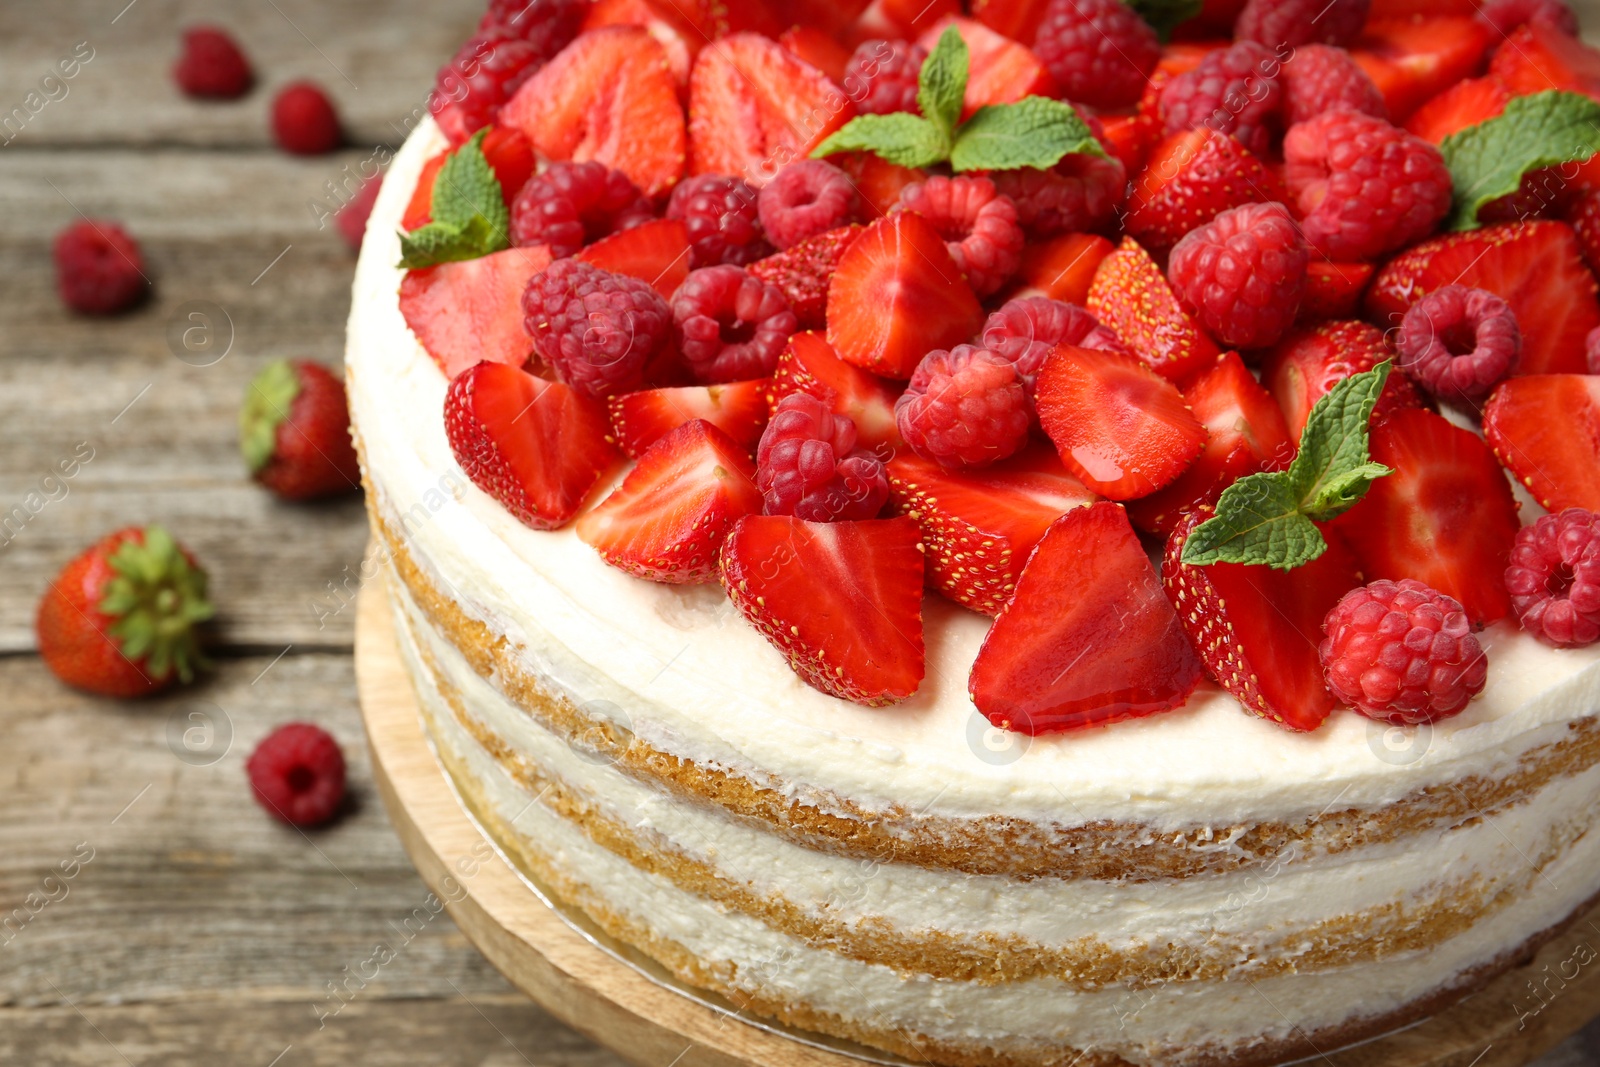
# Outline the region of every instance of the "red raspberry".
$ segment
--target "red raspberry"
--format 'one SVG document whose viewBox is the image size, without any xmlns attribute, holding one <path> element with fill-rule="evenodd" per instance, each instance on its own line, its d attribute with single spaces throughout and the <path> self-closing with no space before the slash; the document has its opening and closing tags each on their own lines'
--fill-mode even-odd
<svg viewBox="0 0 1600 1067">
<path fill-rule="evenodd" d="M 841 169 L 821 160 L 806 160 L 786 165 L 758 194 L 758 210 L 760 222 L 772 244 L 780 250 L 786 250 L 812 237 L 848 224 L 857 212 L 859 199 L 854 183 Z"/>
<path fill-rule="evenodd" d="M 654 219 L 652 204 L 624 173 L 590 160 L 582 163 L 558 162 L 526 182 L 511 207 L 511 241 L 516 247 L 547 244 L 554 259 L 571 257 L 590 242 Z"/>
<path fill-rule="evenodd" d="M 1033 50 L 1055 81 L 1062 97 L 1098 108 L 1113 109 L 1137 104 L 1149 77 L 1161 58 L 1160 41 L 1153 28 L 1121 0 L 1050 0 L 1037 31 Z"/>
<path fill-rule="evenodd" d="M 1587 369 L 1590 374 L 1600 375 L 1600 327 L 1596 327 L 1586 337 L 1586 359 Z"/>
<path fill-rule="evenodd" d="M 694 270 L 672 296 L 671 311 L 683 358 L 696 379 L 709 384 L 769 377 L 789 338 L 798 330 L 798 321 L 780 289 L 759 280 L 738 266 L 722 265 Z"/>
<path fill-rule="evenodd" d="M 893 210 L 912 210 L 924 216 L 943 236 L 953 258 L 979 298 L 995 293 L 1020 267 L 1024 238 L 1013 200 L 998 193 L 993 181 L 988 178 L 962 175 L 951 178 L 936 176 L 904 187 Z"/>
<path fill-rule="evenodd" d="M 857 429 L 849 417 L 835 415 L 827 403 L 801 391 L 785 397 L 778 405 L 758 445 L 757 487 L 763 494 L 766 515 L 791 515 L 812 522 L 864 520 L 876 517 L 888 499 L 887 475 L 881 459 L 856 447 Z"/>
<path fill-rule="evenodd" d="M 262 740 L 248 760 L 246 767 L 254 795 L 260 804 L 279 819 L 298 827 L 312 827 L 326 823 L 336 814 L 345 796 L 346 768 L 344 758 L 336 740 L 322 728 L 308 723 L 290 723 L 279 728 Z"/>
<path fill-rule="evenodd" d="M 282 89 L 274 100 L 271 119 L 275 137 L 284 151 L 301 155 L 317 155 L 333 151 L 342 143 L 342 134 L 337 114 L 330 100 L 318 86 L 309 82 L 295 82 Z"/>
<path fill-rule="evenodd" d="M 1505 578 L 1514 611 L 1523 628 L 1545 643 L 1558 648 L 1583 647 L 1600 640 L 1600 514 L 1570 507 L 1554 515 L 1546 515 L 1517 533 Z"/>
<path fill-rule="evenodd" d="M 576 259 L 560 259 L 531 279 L 523 296 L 526 330 L 533 339 L 535 351 L 552 368 L 558 380 L 599 399 L 636 390 L 643 384 L 647 367 L 668 340 L 672 316 L 665 300 L 647 282 L 603 270 Z"/>
<path fill-rule="evenodd" d="M 1282 66 L 1281 78 L 1286 122 L 1292 124 L 1310 120 L 1327 111 L 1344 108 L 1387 120 L 1388 114 L 1386 103 L 1373 81 L 1344 49 L 1329 45 L 1311 44 L 1296 48 L 1293 57 Z"/>
<path fill-rule="evenodd" d="M 1457 714 L 1485 687 L 1488 660 L 1460 603 L 1418 581 L 1406 579 L 1398 581 L 1381 580 L 1346 593 L 1324 620 L 1320 656 L 1328 686 L 1337 698 L 1369 717 L 1401 725 L 1435 721 Z"/>
<path fill-rule="evenodd" d="M 1447 213 L 1452 201 L 1452 179 L 1438 150 L 1426 141 L 1371 116 L 1340 109 L 1291 127 L 1284 141 L 1285 181 L 1301 212 L 1303 232 L 1311 246 L 1337 262 L 1375 259 L 1428 235 Z"/>
<path fill-rule="evenodd" d="M 1012 362 L 987 350 L 963 344 L 950 351 L 935 350 L 924 356 L 895 406 L 896 425 L 908 445 L 918 454 L 953 469 L 980 467 L 1016 454 L 1027 442 L 1032 422 L 1030 406 L 1021 380 Z"/>
<path fill-rule="evenodd" d="M 1571 8 L 1561 0 L 1488 0 L 1478 7 L 1478 17 L 1503 37 L 1525 23 L 1537 23 L 1573 38 L 1579 35 L 1578 19 Z"/>
<path fill-rule="evenodd" d="M 920 113 L 917 98 L 921 68 L 928 54 L 924 48 L 906 41 L 866 40 L 859 45 L 846 64 L 842 86 L 860 113 L 879 114 L 901 112 Z"/>
<path fill-rule="evenodd" d="M 132 238 L 117 223 L 82 219 L 61 232 L 55 240 L 54 254 L 59 292 L 63 301 L 75 311 L 93 315 L 111 315 L 131 308 L 145 296 L 148 288 L 141 251 Z"/>
<path fill-rule="evenodd" d="M 428 106 L 445 136 L 454 144 L 464 143 L 478 130 L 492 123 L 502 107 L 522 84 L 549 59 L 538 46 L 506 32 L 479 34 L 468 40 L 438 73 L 434 90 L 428 98 Z"/>
<path fill-rule="evenodd" d="M 1521 335 L 1515 314 L 1505 300 L 1483 289 L 1450 284 L 1424 296 L 1407 311 L 1395 343 L 1400 369 L 1434 396 L 1474 406 L 1513 370 L 1520 353 Z"/>
<path fill-rule="evenodd" d="M 691 265 L 697 268 L 722 264 L 747 265 L 774 252 L 760 226 L 757 191 L 741 178 L 707 174 L 686 179 L 673 189 L 665 216 L 686 222 L 691 246 Z"/>
<path fill-rule="evenodd" d="M 1013 364 L 1026 389 L 1031 395 L 1035 380 L 1045 361 L 1055 347 L 1064 344 L 1093 349 L 1126 352 L 1126 348 L 1111 330 L 1101 324 L 1091 312 L 1077 305 L 1039 296 L 1015 298 L 990 315 L 981 334 L 983 347 Z"/>
<path fill-rule="evenodd" d="M 1224 345 L 1237 348 L 1257 348 L 1276 343 L 1293 325 L 1304 290 L 1310 251 L 1285 206 L 1277 203 L 1246 204 L 1219 214 L 1213 221 L 1192 231 L 1175 246 L 1169 258 L 1168 277 L 1181 299 L 1208 332 Z"/>
<path fill-rule="evenodd" d="M 1126 197 L 1127 176 L 1124 164 L 1115 155 L 1070 154 L 1049 170 L 1026 168 L 994 172 L 989 175 L 999 193 L 1015 203 L 1018 220 L 1031 236 L 1043 238 L 1063 233 L 1099 231 L 1111 221 Z"/>
<path fill-rule="evenodd" d="M 1248 0 L 1235 23 L 1235 39 L 1256 42 L 1280 52 L 1315 42 L 1336 45 L 1347 45 L 1360 34 L 1369 12 L 1370 0 Z"/>
<path fill-rule="evenodd" d="M 247 59 L 231 36 L 219 27 L 197 26 L 185 30 L 182 36 L 183 50 L 173 69 L 174 79 L 183 92 L 192 97 L 226 99 L 235 99 L 247 93 L 253 82 L 253 73 Z"/>
<path fill-rule="evenodd" d="M 571 43 L 578 35 L 591 5 L 591 0 L 492 0 L 479 25 L 479 33 L 502 33 L 517 37 L 534 45 L 543 61 L 547 61 Z"/>
<path fill-rule="evenodd" d="M 1246 40 L 1207 54 L 1195 68 L 1172 78 L 1160 92 L 1159 112 L 1167 134 L 1205 126 L 1238 139 L 1253 155 L 1267 157 L 1281 108 L 1280 61 L 1272 51 L 1258 43 Z"/>
</svg>

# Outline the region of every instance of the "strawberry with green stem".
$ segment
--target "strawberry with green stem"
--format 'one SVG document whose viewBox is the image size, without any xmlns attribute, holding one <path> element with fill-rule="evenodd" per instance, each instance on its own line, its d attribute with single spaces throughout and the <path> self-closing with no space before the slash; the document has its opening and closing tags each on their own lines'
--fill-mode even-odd
<svg viewBox="0 0 1600 1067">
<path fill-rule="evenodd" d="M 360 466 L 350 437 L 348 404 L 343 383 L 324 366 L 304 360 L 278 360 L 265 367 L 251 383 L 239 419 L 240 447 L 255 480 L 285 500 L 301 501 L 351 492 L 360 488 Z"/>
</svg>

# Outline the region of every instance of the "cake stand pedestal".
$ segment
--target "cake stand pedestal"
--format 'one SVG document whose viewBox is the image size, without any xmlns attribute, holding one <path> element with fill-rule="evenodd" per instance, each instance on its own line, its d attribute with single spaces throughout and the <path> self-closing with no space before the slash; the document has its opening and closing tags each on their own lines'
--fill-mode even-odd
<svg viewBox="0 0 1600 1067">
<path fill-rule="evenodd" d="M 415 695 L 401 662 L 381 576 L 365 585 L 359 599 L 355 657 L 358 689 L 378 787 L 403 844 L 426 884 L 441 898 L 455 923 L 499 971 L 551 1014 L 640 1067 L 862 1067 L 857 1057 L 806 1044 L 746 1022 L 664 986 L 596 945 L 540 900 L 495 851 L 461 806 L 424 735 Z M 1531 963 L 1503 975 L 1486 988 L 1442 1014 L 1403 1031 L 1319 1057 L 1331 1067 L 1522 1067 L 1600 1014 L 1600 971 L 1593 954 L 1600 949 L 1600 908 L 1545 946 Z M 1540 983 L 1588 959 L 1553 997 Z M 1530 983 L 1540 988 L 1544 1006 L 1532 994 Z"/>
</svg>

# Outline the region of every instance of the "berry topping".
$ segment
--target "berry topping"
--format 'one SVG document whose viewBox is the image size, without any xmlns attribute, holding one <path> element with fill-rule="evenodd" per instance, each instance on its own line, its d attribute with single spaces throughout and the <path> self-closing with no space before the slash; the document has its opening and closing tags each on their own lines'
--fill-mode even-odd
<svg viewBox="0 0 1600 1067">
<path fill-rule="evenodd" d="M 1160 57 L 1160 42 L 1153 28 L 1132 8 L 1118 0 L 1050 0 L 1034 40 L 1034 51 L 1054 79 L 1061 96 L 1099 108 L 1115 109 L 1136 104 Z"/>
<path fill-rule="evenodd" d="M 1186 307 L 1218 341 L 1236 348 L 1259 348 L 1275 343 L 1292 327 L 1303 295 L 1309 253 L 1298 228 L 1283 205 L 1276 203 L 1249 204 L 1223 212 L 1211 222 L 1190 232 L 1172 249 L 1167 276 Z"/>
<path fill-rule="evenodd" d="M 1600 375 L 1600 327 L 1597 327 L 1587 335 L 1585 342 L 1586 361 L 1588 373 L 1594 375 Z"/>
<path fill-rule="evenodd" d="M 780 250 L 786 250 L 810 238 L 846 225 L 856 214 L 859 199 L 852 181 L 842 170 L 823 160 L 804 160 L 785 166 L 760 192 L 757 203 L 760 223 L 769 240 Z"/>
<path fill-rule="evenodd" d="M 1023 384 L 1012 362 L 984 349 L 963 344 L 951 351 L 935 350 L 923 358 L 895 407 L 897 425 L 904 440 L 918 454 L 955 469 L 984 466 L 1017 453 L 1027 442 L 1031 425 L 1030 408 Z"/>
<path fill-rule="evenodd" d="M 1504 300 L 1486 290 L 1451 284 L 1426 295 L 1407 311 L 1395 343 L 1400 368 L 1434 396 L 1473 406 L 1513 371 L 1520 351 L 1521 338 L 1516 317 Z"/>
<path fill-rule="evenodd" d="M 1284 63 L 1281 76 L 1284 92 L 1285 121 L 1291 125 L 1310 120 L 1325 112 L 1340 109 L 1350 110 L 1387 120 L 1388 112 L 1383 97 L 1371 79 L 1344 49 L 1328 45 L 1310 44 L 1297 47 L 1292 62 Z"/>
<path fill-rule="evenodd" d="M 1484 23 L 1468 14 L 1372 19 L 1363 29 L 1361 38 L 1352 49 L 1352 54 L 1381 91 L 1392 120 L 1403 123 L 1419 106 L 1464 78 L 1481 73 L 1485 56 L 1492 45 L 1500 41 Z M 1513 49 L 1509 47 L 1498 50 L 1501 55 Z M 1539 89 L 1550 87 L 1540 83 Z"/>
<path fill-rule="evenodd" d="M 773 374 L 768 407 L 774 411 L 785 396 L 801 391 L 826 403 L 835 414 L 847 417 L 855 424 L 862 446 L 886 455 L 902 444 L 895 421 L 894 405 L 900 390 L 889 383 L 842 360 L 823 336 L 812 331 L 793 335 L 780 358 Z"/>
<path fill-rule="evenodd" d="M 184 31 L 182 37 L 182 52 L 173 69 L 173 77 L 180 89 L 190 97 L 225 99 L 236 99 L 249 91 L 254 79 L 249 62 L 233 38 L 225 30 L 210 26 L 195 26 Z"/>
<path fill-rule="evenodd" d="M 1236 137 L 1250 152 L 1263 157 L 1268 152 L 1281 105 L 1282 88 L 1277 77 L 1282 65 L 1272 51 L 1255 41 L 1242 40 L 1227 48 L 1208 53 L 1195 68 L 1173 77 L 1160 92 L 1159 112 L 1167 134 L 1204 127 Z"/>
<path fill-rule="evenodd" d="M 428 106 L 441 130 L 453 145 L 463 143 L 478 131 L 496 120 L 505 104 L 517 90 L 551 55 L 541 53 L 534 45 L 508 33 L 492 32 L 476 36 L 466 42 L 436 76 L 435 88 L 428 98 Z"/>
<path fill-rule="evenodd" d="M 974 20 L 960 17 L 938 19 L 917 40 L 931 55 L 948 29 L 956 29 L 967 47 L 969 58 L 968 76 L 961 114 L 963 120 L 970 119 L 981 107 L 1018 102 L 1029 96 L 1057 96 L 1057 89 L 1040 59 L 1030 49 Z"/>
<path fill-rule="evenodd" d="M 276 729 L 259 743 L 247 762 L 246 767 L 254 796 L 262 806 L 280 820 L 298 827 L 314 827 L 327 823 L 338 811 L 345 797 L 346 781 L 346 763 L 337 741 L 323 728 L 307 723 L 290 723 Z"/>
<path fill-rule="evenodd" d="M 533 44 L 543 59 L 550 58 L 568 45 L 578 35 L 590 6 L 590 0 L 491 0 L 479 24 L 480 33 L 507 33 Z"/>
<path fill-rule="evenodd" d="M 1165 378 L 1184 383 L 1213 365 L 1220 352 L 1213 340 L 1201 329 L 1183 308 L 1168 281 L 1147 252 L 1129 236 L 1119 247 L 1102 261 L 1093 278 L 1085 306 L 1132 351 Z"/>
<path fill-rule="evenodd" d="M 1486 686 L 1487 658 L 1472 629 L 1472 622 L 1459 602 L 1417 580 L 1377 581 L 1346 593 L 1325 619 L 1320 654 L 1329 688 L 1340 700 L 1369 717 L 1399 725 L 1433 722 L 1458 714 Z"/>
<path fill-rule="evenodd" d="M 1025 248 L 1018 278 L 1018 296 L 1041 296 L 1055 300 L 1082 305 L 1086 302 L 1095 275 L 1100 265 L 1115 247 L 1108 239 L 1097 234 L 1071 233 L 1031 244 Z"/>
<path fill-rule="evenodd" d="M 526 363 L 535 348 L 524 324 L 523 296 L 531 280 L 551 264 L 548 250 L 538 247 L 506 250 L 474 259 L 447 263 L 408 272 L 401 284 L 399 306 L 408 325 L 446 377 L 453 378 L 484 359 L 519 367 Z"/>
<path fill-rule="evenodd" d="M 1046 170 L 1029 167 L 993 172 L 990 176 L 999 194 L 1013 200 L 1018 221 L 1030 234 L 1041 237 L 1103 228 L 1112 218 L 1123 202 L 1127 183 L 1127 170 L 1117 157 L 1075 153 L 1064 156 L 1053 168 Z"/>
<path fill-rule="evenodd" d="M 888 490 L 883 463 L 873 454 L 857 448 L 857 430 L 849 418 L 834 414 L 829 404 L 805 393 L 794 393 L 780 400 L 759 444 L 757 484 L 763 495 L 767 515 L 792 515 L 810 522 L 832 522 L 875 518 L 887 500 Z"/>
<path fill-rule="evenodd" d="M 1273 349 L 1263 368 L 1261 382 L 1269 389 L 1285 417 L 1289 440 L 1298 442 L 1313 408 L 1336 384 L 1356 374 L 1368 372 L 1392 357 L 1382 330 L 1360 321 L 1329 321 L 1294 332 Z M 1372 414 L 1373 422 L 1398 409 L 1422 407 L 1422 399 L 1408 378 L 1401 374 L 1389 373 Z"/>
<path fill-rule="evenodd" d="M 1037 376 L 1051 352 L 1060 344 L 1121 352 L 1127 351 L 1115 334 L 1098 322 L 1094 315 L 1078 305 L 1041 297 L 1024 297 L 1011 300 L 989 316 L 982 333 L 983 347 L 1013 364 L 1031 397 Z"/>
<path fill-rule="evenodd" d="M 291 83 L 279 92 L 272 105 L 271 124 L 276 141 L 285 151 L 300 155 L 317 155 L 330 152 L 339 147 L 343 139 L 339 119 L 333 105 L 321 88 L 311 82 Z"/>
<path fill-rule="evenodd" d="M 827 232 L 805 240 L 784 251 L 754 262 L 746 268 L 751 275 L 779 289 L 791 306 L 802 329 L 823 329 L 826 324 L 827 295 L 830 282 L 846 250 L 863 233 L 863 226 L 852 225 Z"/>
<path fill-rule="evenodd" d="M 1133 186 L 1126 223 L 1128 233 L 1148 249 L 1163 255 L 1192 230 L 1209 222 L 1226 210 L 1247 204 L 1285 199 L 1280 180 L 1233 138 L 1204 127 L 1169 136 L 1152 150 L 1148 164 Z"/>
<path fill-rule="evenodd" d="M 1556 514 L 1543 516 L 1535 523 L 1518 531 L 1505 578 L 1514 612 L 1522 627 L 1541 641 L 1557 648 L 1583 647 L 1600 641 L 1600 514 L 1571 507 Z"/>
<path fill-rule="evenodd" d="M 140 302 L 148 292 L 141 249 L 122 227 L 110 221 L 84 218 L 69 226 L 56 237 L 53 250 L 57 274 L 58 292 L 68 307 L 83 314 L 112 315 L 129 309 Z"/>
<path fill-rule="evenodd" d="M 1300 46 L 1318 42 L 1334 45 L 1346 45 L 1359 35 L 1368 15 L 1372 0 L 1248 0 L 1234 25 L 1236 39 L 1257 42 L 1273 50 L 1292 49 L 1292 61 L 1284 63 L 1286 68 L 1301 61 Z"/>
<path fill-rule="evenodd" d="M 1352 319 L 1358 314 L 1363 293 L 1374 273 L 1374 266 L 1369 263 L 1336 263 L 1314 257 L 1308 264 L 1306 290 L 1301 303 L 1300 322 L 1315 323 L 1333 319 Z"/>
<path fill-rule="evenodd" d="M 1592 375 L 1558 374 L 1522 376 L 1505 381 L 1493 392 L 1482 416 L 1485 436 L 1506 469 L 1527 488 L 1540 505 L 1553 512 L 1574 507 L 1600 512 L 1600 378 Z"/>
<path fill-rule="evenodd" d="M 950 255 L 978 297 L 987 296 L 999 290 L 1018 270 L 1024 241 L 1015 206 L 1009 197 L 998 194 L 994 183 L 989 178 L 964 176 L 952 177 L 935 176 L 902 189 L 897 209 L 917 212 L 930 222 L 945 240 Z"/>
<path fill-rule="evenodd" d="M 360 469 L 349 431 L 349 415 L 344 383 L 322 365 L 302 360 L 278 360 L 266 366 L 251 383 L 239 419 L 240 447 L 255 480 L 286 500 L 302 500 L 350 492 L 360 488 Z"/>
<path fill-rule="evenodd" d="M 685 224 L 678 220 L 656 218 L 622 230 L 585 247 L 574 257 L 605 270 L 646 281 L 667 300 L 687 278 L 690 272 L 690 251 Z"/>
<path fill-rule="evenodd" d="M 1498 35 L 1505 36 L 1520 26 L 1531 23 L 1570 37 L 1577 37 L 1579 32 L 1578 19 L 1569 5 L 1562 0 L 1486 0 L 1477 10 L 1478 17 L 1491 27 Z"/>
<path fill-rule="evenodd" d="M 897 112 L 919 113 L 917 98 L 920 71 L 927 58 L 927 51 L 919 46 L 906 41 L 867 40 L 858 46 L 846 65 L 842 85 L 859 112 L 869 114 L 887 114 Z"/>
<path fill-rule="evenodd" d="M 532 278 L 522 296 L 526 332 L 532 337 L 534 350 L 551 368 L 559 380 L 592 397 L 604 397 L 639 388 L 644 382 L 647 367 L 669 338 L 673 314 L 660 294 L 644 281 L 600 269 L 575 259 L 560 259 Z"/>
<path fill-rule="evenodd" d="M 703 174 L 686 180 L 673 191 L 666 212 L 667 218 L 682 220 L 687 227 L 692 251 L 691 265 L 696 268 L 725 264 L 746 265 L 772 253 L 760 224 L 758 192 L 742 179 L 709 174 Z"/>
<path fill-rule="evenodd" d="M 652 204 L 623 173 L 592 161 L 583 163 L 558 162 L 526 182 L 512 204 L 510 236 L 513 246 L 547 245 L 553 259 L 571 257 L 593 241 L 654 219 Z"/>
<path fill-rule="evenodd" d="M 724 265 L 694 270 L 671 299 L 671 312 L 684 361 L 697 379 L 704 382 L 725 382 L 769 376 L 789 337 L 797 331 L 799 323 L 780 290 L 754 277 L 738 266 Z"/>
<path fill-rule="evenodd" d="M 638 458 L 654 443 L 688 422 L 703 420 L 724 433 L 748 451 L 753 451 L 768 420 L 769 412 L 767 395 L 771 384 L 766 378 L 705 386 L 690 386 L 644 390 L 612 397 L 607 403 L 612 430 L 611 438 L 629 457 Z"/>
</svg>

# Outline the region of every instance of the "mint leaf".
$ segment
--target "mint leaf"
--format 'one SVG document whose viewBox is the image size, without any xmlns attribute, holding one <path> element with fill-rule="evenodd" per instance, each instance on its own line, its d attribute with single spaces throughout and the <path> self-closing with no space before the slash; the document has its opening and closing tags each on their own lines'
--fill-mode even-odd
<svg viewBox="0 0 1600 1067">
<path fill-rule="evenodd" d="M 1370 417 L 1392 368 L 1387 360 L 1371 371 L 1355 375 L 1336 384 L 1313 408 L 1302 433 L 1299 452 L 1286 473 L 1307 514 L 1318 521 L 1329 521 L 1358 503 L 1373 479 L 1390 474 L 1389 468 L 1370 462 L 1368 453 Z"/>
<path fill-rule="evenodd" d="M 1255 474 L 1240 479 L 1226 489 L 1218 503 L 1216 516 L 1195 528 L 1183 546 L 1182 561 L 1187 564 L 1202 565 L 1221 562 L 1245 564 L 1267 563 L 1285 570 L 1313 561 L 1326 550 L 1326 543 L 1314 523 L 1301 512 L 1299 499 L 1280 472 Z"/>
<path fill-rule="evenodd" d="M 475 259 L 505 249 L 504 236 L 491 230 L 488 222 L 477 216 L 464 228 L 441 223 L 432 223 L 413 232 L 401 235 L 402 257 L 399 266 L 403 269 L 418 269 L 437 265 L 442 263 Z"/>
<path fill-rule="evenodd" d="M 401 268 L 417 269 L 447 262 L 473 259 L 509 248 L 509 214 L 502 189 L 481 148 L 487 129 L 480 131 L 447 159 L 437 174 L 431 194 L 431 224 L 401 236 L 402 253 Z"/>
<path fill-rule="evenodd" d="M 813 158 L 821 158 L 844 151 L 869 151 L 892 163 L 908 167 L 929 167 L 943 161 L 949 153 L 949 145 L 933 123 L 921 117 L 902 112 L 883 115 L 860 115 L 829 137 L 811 153 Z"/>
<path fill-rule="evenodd" d="M 1199 15 L 1203 7 L 1203 0 L 1124 0 L 1153 27 L 1164 40 L 1175 26 Z"/>
<path fill-rule="evenodd" d="M 1463 231 L 1478 226 L 1478 213 L 1486 203 L 1515 192 L 1528 172 L 1560 164 L 1582 162 L 1600 151 L 1600 103 L 1573 92 L 1549 91 L 1511 99 L 1502 114 L 1450 135 L 1439 147 L 1451 174 L 1455 193 L 1450 228 Z"/>
<path fill-rule="evenodd" d="M 922 114 L 943 136 L 947 146 L 954 143 L 955 130 L 962 113 L 969 72 L 970 57 L 968 47 L 956 28 L 952 26 L 945 30 L 934 50 L 925 61 L 920 71 L 917 101 Z"/>
<path fill-rule="evenodd" d="M 956 172 L 979 170 L 1002 170 L 1029 167 L 1044 169 L 1052 167 L 1068 154 L 1104 155 L 1103 149 L 1088 127 L 1069 104 L 1035 95 L 1013 104 L 984 106 L 960 129 L 949 161 Z"/>
</svg>

